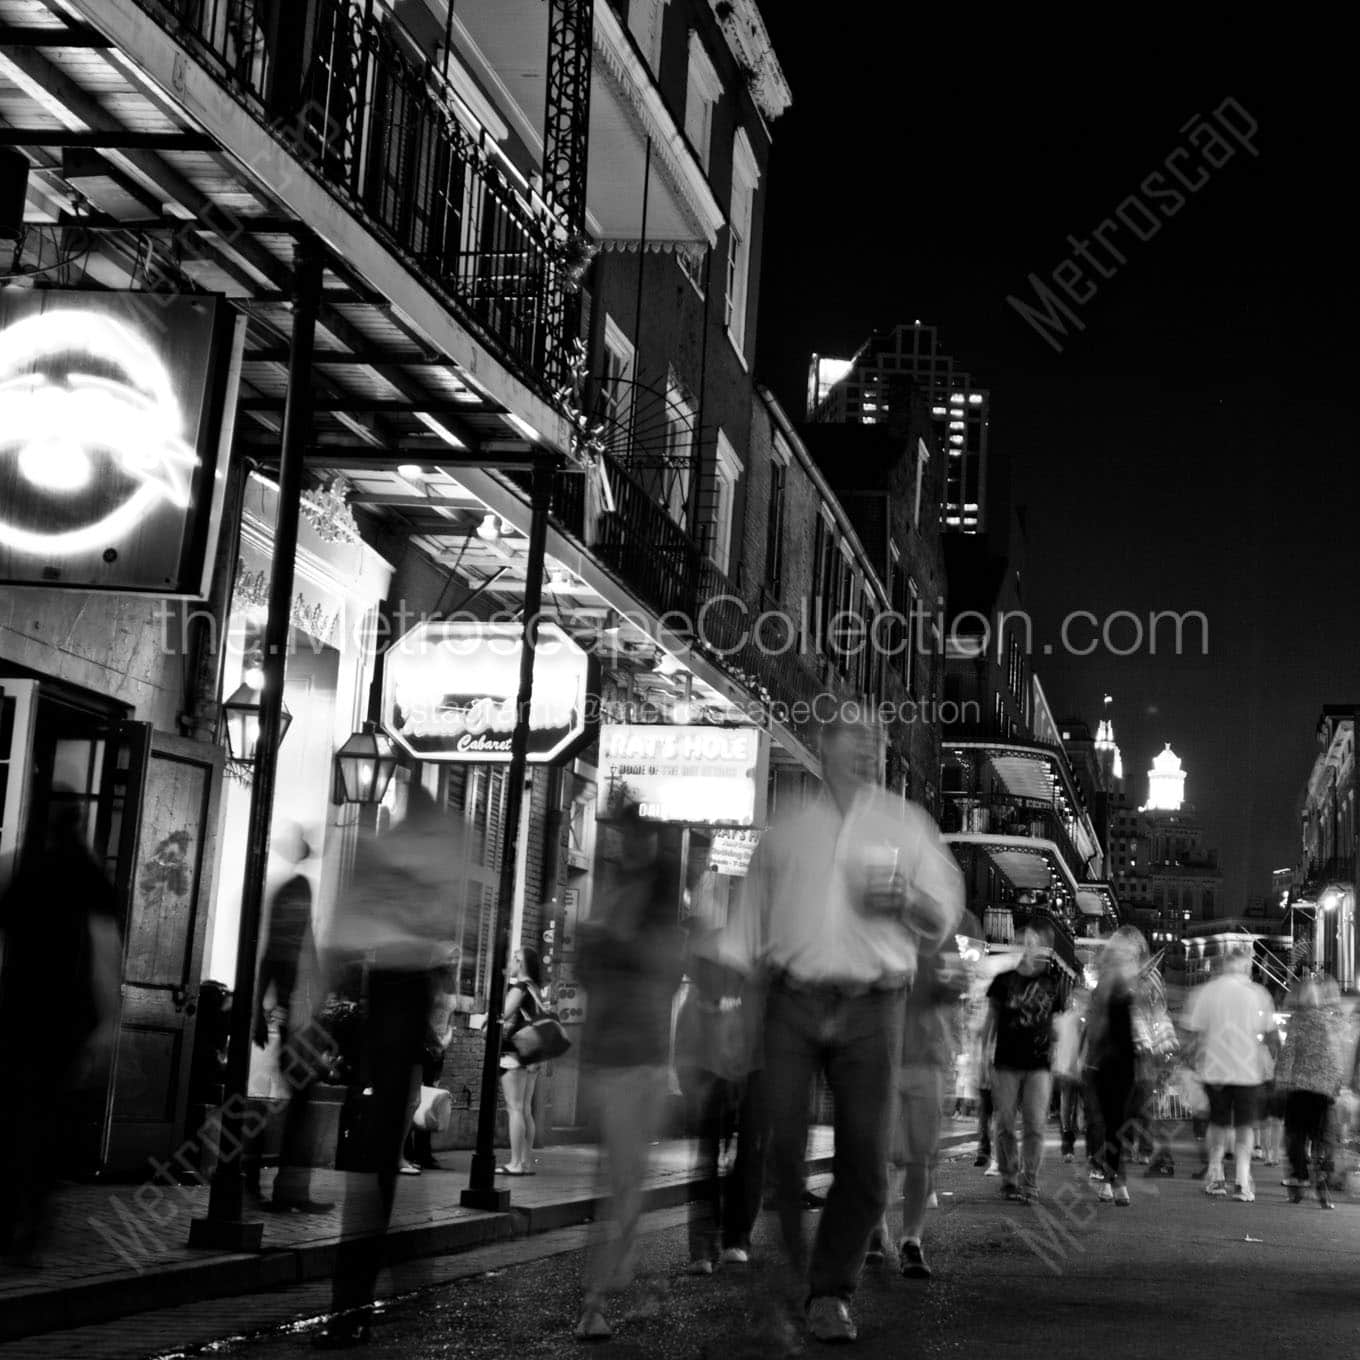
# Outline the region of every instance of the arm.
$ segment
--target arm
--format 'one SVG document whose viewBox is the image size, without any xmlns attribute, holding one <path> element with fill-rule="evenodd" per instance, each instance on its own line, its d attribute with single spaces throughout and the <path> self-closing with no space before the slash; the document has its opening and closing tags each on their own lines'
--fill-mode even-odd
<svg viewBox="0 0 1360 1360">
<path fill-rule="evenodd" d="M 503 1026 L 508 1024 L 513 1020 L 523 1004 L 525 993 L 525 988 L 518 986 L 513 986 L 507 994 L 501 1022 Z"/>
</svg>

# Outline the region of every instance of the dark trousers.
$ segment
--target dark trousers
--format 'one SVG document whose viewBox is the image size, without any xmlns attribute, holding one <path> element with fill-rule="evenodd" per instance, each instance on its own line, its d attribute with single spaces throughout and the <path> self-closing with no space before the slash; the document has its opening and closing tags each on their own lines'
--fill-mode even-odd
<svg viewBox="0 0 1360 1360">
<path fill-rule="evenodd" d="M 1329 1156 L 1329 1126 L 1333 1100 L 1324 1094 L 1306 1091 L 1292 1090 L 1287 1093 L 1285 1108 L 1285 1126 L 1286 1146 L 1293 1179 L 1303 1184 L 1325 1179 Z M 1310 1178 L 1308 1149 L 1311 1143 L 1314 1175 Z"/>
<path fill-rule="evenodd" d="M 1104 1124 L 1099 1091 L 1095 1078 L 1095 1068 L 1084 1068 L 1082 1087 L 1085 1116 L 1085 1146 L 1088 1162 L 1092 1169 L 1101 1170 L 1103 1145 L 1105 1139 Z"/>
<path fill-rule="evenodd" d="M 76 1109 L 67 1074 L 74 1064 L 58 1055 L 16 1053 L 0 1055 L 0 1073 L 4 1083 L 0 1093 L 0 1255 L 12 1253 L 19 1257 L 39 1250 L 43 1244 L 48 1200 L 67 1152 Z M 14 1049 L 22 1047 L 16 1038 Z"/>
<path fill-rule="evenodd" d="M 1061 1151 L 1065 1155 L 1074 1153 L 1079 1121 L 1083 1102 L 1083 1095 L 1081 1082 L 1070 1078 L 1059 1078 L 1056 1083 L 1058 1087 Z"/>
<path fill-rule="evenodd" d="M 409 1117 L 409 1100 L 414 1069 L 420 1065 L 430 1006 L 430 983 L 426 973 L 376 969 L 368 974 L 366 1013 L 363 1027 L 361 1073 L 372 1091 L 363 1128 L 364 1147 L 362 1164 L 372 1172 L 350 1173 L 342 1227 L 344 1238 L 338 1248 L 333 1286 L 333 1307 L 338 1311 L 371 1304 L 393 1203 L 401 1153 Z"/>
<path fill-rule="evenodd" d="M 1124 1160 L 1126 1145 L 1138 1136 L 1135 1074 L 1131 1067 L 1121 1064 L 1110 1064 L 1095 1069 L 1093 1081 L 1101 1113 L 1102 1137 L 1098 1159 L 1099 1168 L 1110 1182 L 1121 1183 L 1124 1178 Z"/>
<path fill-rule="evenodd" d="M 990 1087 L 980 1088 L 979 1097 L 979 1106 L 978 1155 L 991 1159 L 992 1153 L 992 1121 L 994 1112 Z"/>
<path fill-rule="evenodd" d="M 725 1197 L 723 1227 L 723 1247 L 749 1248 L 752 1234 L 762 1203 L 770 1138 L 770 1121 L 766 1073 L 759 1068 L 749 1074 L 744 1082 L 737 1122 L 737 1150 L 729 1177 L 730 1184 Z"/>
<path fill-rule="evenodd" d="M 741 1083 L 729 1081 L 710 1072 L 687 1071 L 680 1074 L 687 1105 L 690 1125 L 697 1133 L 697 1167 L 701 1188 L 699 1196 L 691 1203 L 689 1223 L 689 1247 L 691 1260 L 714 1260 L 718 1256 L 720 1236 L 728 1216 L 727 1199 L 733 1190 L 732 1177 L 720 1174 L 723 1155 L 737 1135 L 737 1124 L 741 1098 Z"/>
<path fill-rule="evenodd" d="M 903 1001 L 901 991 L 878 991 L 852 997 L 822 987 L 804 990 L 778 985 L 771 989 L 766 1011 L 765 1050 L 777 1203 L 784 1246 L 794 1269 L 801 1272 L 807 1258 L 802 1236 L 802 1197 L 809 1112 L 809 1091 L 815 1074 L 823 1073 L 834 1100 L 835 1176 L 815 1235 L 808 1276 L 810 1298 L 852 1296 L 870 1233 L 886 1207 L 888 1142 L 893 1076 L 900 1046 Z"/>
</svg>

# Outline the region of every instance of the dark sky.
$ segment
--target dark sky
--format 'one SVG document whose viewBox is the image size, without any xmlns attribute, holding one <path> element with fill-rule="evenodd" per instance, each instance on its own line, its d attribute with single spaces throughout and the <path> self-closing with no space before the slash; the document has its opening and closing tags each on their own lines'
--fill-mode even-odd
<svg viewBox="0 0 1360 1360">
<path fill-rule="evenodd" d="M 851 353 L 871 329 L 919 319 L 940 325 L 947 348 L 992 388 L 991 446 L 1012 462 L 1014 495 L 1029 517 L 1027 604 L 1041 630 L 1035 665 L 1058 717 L 1078 712 L 1094 722 L 1109 691 L 1132 796 L 1143 801 L 1150 758 L 1169 740 L 1188 768 L 1187 792 L 1224 857 L 1226 907 L 1234 912 L 1267 887 L 1270 868 L 1297 862 L 1296 807 L 1312 756 L 1314 727 L 1322 703 L 1360 701 L 1360 635 L 1355 627 L 1357 474 L 1355 420 L 1357 265 L 1350 185 L 1355 115 L 1341 104 L 1351 79 L 1318 31 L 1293 51 L 1275 35 L 1235 65 L 1179 28 L 1156 43 L 1115 31 L 1062 53 L 1044 39 L 989 41 L 983 14 L 947 34 L 925 34 L 879 5 L 873 25 L 806 24 L 801 6 L 762 6 L 794 97 L 794 107 L 774 125 L 758 366 L 792 414 L 803 410 L 808 353 Z M 1182 126 L 1232 97 L 1259 125 L 1255 157 L 1242 144 L 1145 244 L 1122 228 L 1107 237 L 1128 259 L 1100 255 L 1109 270 L 1057 354 L 1005 300 L 1031 296 L 1026 276 L 1051 272 L 1131 193 L 1153 203 L 1139 185 L 1180 146 L 1192 153 L 1178 162 L 1193 179 L 1206 161 Z M 1208 617 L 1208 654 L 1042 655 L 1042 641 L 1074 610 L 1201 611 Z"/>
</svg>

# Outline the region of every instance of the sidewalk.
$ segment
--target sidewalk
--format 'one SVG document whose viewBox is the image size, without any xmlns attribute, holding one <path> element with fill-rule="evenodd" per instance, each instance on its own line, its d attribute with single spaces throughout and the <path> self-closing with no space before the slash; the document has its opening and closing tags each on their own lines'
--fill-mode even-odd
<svg viewBox="0 0 1360 1360">
<path fill-rule="evenodd" d="M 186 1245 L 191 1218 L 204 1214 L 208 1193 L 205 1187 L 160 1185 L 71 1185 L 58 1192 L 47 1265 L 36 1271 L 0 1267 L 0 1342 L 38 1333 L 101 1323 L 145 1311 L 313 1281 L 330 1275 L 340 1234 L 345 1173 L 320 1169 L 314 1174 L 313 1197 L 337 1203 L 330 1213 L 313 1216 L 259 1214 L 265 1225 L 263 1250 L 257 1254 L 192 1250 Z M 534 1177 L 496 1179 L 512 1195 L 509 1213 L 489 1213 L 461 1208 L 458 1197 L 467 1184 L 471 1153 L 441 1152 L 442 1170 L 400 1179 L 389 1235 L 389 1258 L 394 1261 L 453 1253 L 493 1242 L 586 1222 L 597 1216 L 596 1149 L 588 1144 L 539 1150 Z M 646 1191 L 647 1210 L 688 1203 L 694 1183 L 692 1141 L 674 1140 L 655 1145 Z M 808 1150 L 809 1173 L 832 1170 L 832 1130 L 819 1126 L 811 1131 Z M 976 1122 L 945 1120 L 945 1146 L 972 1140 Z"/>
</svg>

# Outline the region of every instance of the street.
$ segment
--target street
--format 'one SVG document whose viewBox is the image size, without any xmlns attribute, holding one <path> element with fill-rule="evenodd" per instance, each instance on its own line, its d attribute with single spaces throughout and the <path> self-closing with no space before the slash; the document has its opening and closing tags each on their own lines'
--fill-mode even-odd
<svg viewBox="0 0 1360 1360">
<path fill-rule="evenodd" d="M 1104 1357 L 1355 1354 L 1360 1343 L 1360 1233 L 1360 1205 L 1344 1197 L 1333 1214 L 1320 1211 L 1315 1200 L 1289 1205 L 1276 1168 L 1256 1167 L 1257 1203 L 1209 1200 L 1185 1171 L 1194 1161 L 1188 1148 L 1174 1179 L 1132 1179 L 1132 1207 L 1097 1206 L 1080 1170 L 1048 1157 L 1042 1205 L 1025 1208 L 1002 1202 L 996 1179 L 984 1178 L 965 1154 L 946 1163 L 939 1175 L 940 1210 L 929 1217 L 926 1251 L 936 1276 L 928 1282 L 904 1282 L 892 1268 L 867 1271 L 854 1305 L 861 1338 L 853 1353 L 864 1357 L 1079 1353 Z M 574 1228 L 398 1268 L 393 1283 L 404 1295 L 386 1308 L 363 1355 L 497 1360 L 571 1352 L 587 1228 Z M 8 1353 L 31 1360 L 80 1354 L 106 1360 L 193 1355 L 212 1337 L 211 1353 L 237 1360 L 296 1360 L 313 1353 L 310 1334 L 328 1299 L 325 1281 L 293 1290 L 168 1310 L 99 1329 L 54 1334 L 15 1344 Z M 747 1343 L 753 1294 L 768 1277 L 773 1221 L 762 1215 L 752 1267 L 722 1267 L 711 1279 L 686 1275 L 685 1208 L 658 1211 L 646 1218 L 640 1265 L 645 1275 L 669 1286 L 660 1316 L 624 1321 L 619 1307 L 605 1355 L 737 1359 L 762 1353 Z"/>
</svg>

